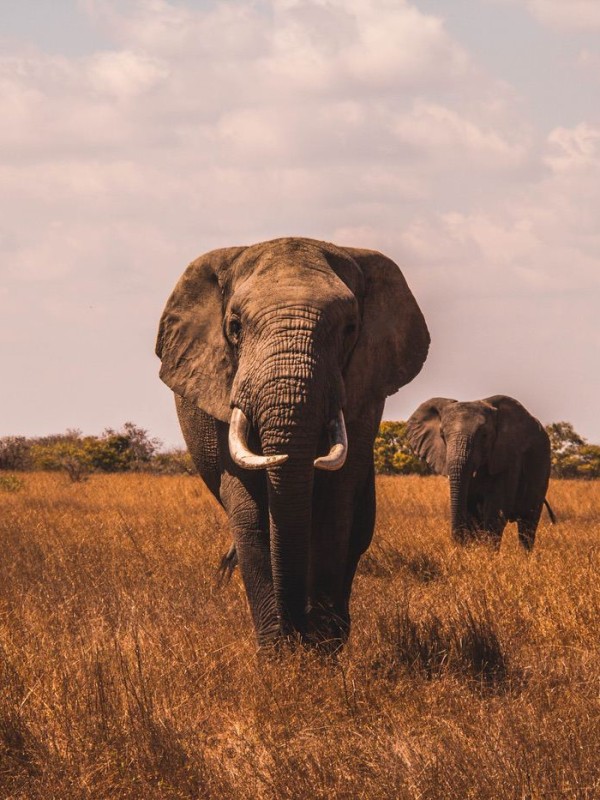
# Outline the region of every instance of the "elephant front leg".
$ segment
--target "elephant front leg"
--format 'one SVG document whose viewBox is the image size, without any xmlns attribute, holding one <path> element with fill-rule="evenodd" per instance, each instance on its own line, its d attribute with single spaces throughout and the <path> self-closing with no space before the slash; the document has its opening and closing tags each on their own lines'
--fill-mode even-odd
<svg viewBox="0 0 600 800">
<path fill-rule="evenodd" d="M 315 477 L 311 544 L 310 553 L 309 597 L 307 612 L 308 632 L 309 638 L 325 650 L 332 652 L 338 649 L 347 639 L 349 631 L 349 616 L 347 599 L 344 592 L 344 576 L 348 550 L 351 515 L 337 501 L 336 487 L 338 475 L 323 474 Z"/>
<path fill-rule="evenodd" d="M 237 559 L 245 589 L 259 647 L 270 646 L 277 642 L 281 634 L 281 629 L 273 586 L 269 542 L 269 528 L 266 493 L 263 476 L 255 473 L 244 475 L 243 479 L 231 473 L 225 473 L 222 478 L 221 491 L 222 501 L 229 518 Z"/>
<path fill-rule="evenodd" d="M 477 509 L 477 534 L 480 540 L 490 545 L 497 551 L 500 547 L 502 538 L 508 519 L 506 511 L 507 507 L 507 492 L 503 475 L 497 477 L 487 476 L 479 487 L 479 501 Z"/>
<path fill-rule="evenodd" d="M 315 482 L 315 499 L 313 515 L 313 533 L 311 545 L 311 580 L 309 622 L 311 634 L 327 651 L 336 651 L 348 640 L 350 629 L 350 598 L 354 577 L 360 558 L 370 545 L 375 525 L 375 493 L 374 470 L 371 457 L 360 464 L 360 473 L 354 472 L 351 463 L 338 474 L 320 476 Z"/>
</svg>

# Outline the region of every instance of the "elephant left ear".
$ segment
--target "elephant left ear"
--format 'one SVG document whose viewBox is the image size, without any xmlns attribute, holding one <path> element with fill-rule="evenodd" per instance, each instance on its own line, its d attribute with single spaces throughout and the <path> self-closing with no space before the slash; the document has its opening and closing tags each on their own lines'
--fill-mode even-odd
<svg viewBox="0 0 600 800">
<path fill-rule="evenodd" d="M 345 371 L 346 404 L 345 413 L 348 420 L 358 417 L 366 404 L 384 400 L 413 379 L 420 371 L 426 359 L 430 342 L 430 336 L 422 313 L 400 269 L 392 260 L 378 252 L 349 248 L 342 248 L 358 265 L 365 279 L 365 291 L 360 334 Z"/>
<path fill-rule="evenodd" d="M 482 401 L 497 410 L 496 425 L 496 436 L 489 462 L 489 470 L 491 474 L 496 474 L 509 468 L 516 458 L 528 449 L 539 435 L 542 429 L 541 423 L 527 411 L 523 405 L 512 397 L 497 394 Z"/>
<path fill-rule="evenodd" d="M 223 332 L 224 285 L 228 282 L 232 266 L 246 248 L 234 247 L 211 251 L 198 258 L 187 267 L 168 300 L 161 318 L 156 345 L 156 353 L 161 360 L 160 377 L 175 393 L 217 419 L 228 422 L 230 417 L 230 394 L 235 370 L 233 354 Z"/>
</svg>

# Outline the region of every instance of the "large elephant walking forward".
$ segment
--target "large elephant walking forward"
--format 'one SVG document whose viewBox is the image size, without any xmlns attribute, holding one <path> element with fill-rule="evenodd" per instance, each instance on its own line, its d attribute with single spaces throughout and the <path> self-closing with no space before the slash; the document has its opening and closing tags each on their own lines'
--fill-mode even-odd
<svg viewBox="0 0 600 800">
<path fill-rule="evenodd" d="M 555 517 L 545 499 L 550 473 L 550 442 L 544 427 L 515 399 L 501 394 L 483 400 L 463 402 L 445 398 L 433 398 L 421 404 L 407 422 L 407 436 L 413 448 L 437 474 L 448 475 L 450 485 L 452 534 L 456 540 L 463 543 L 479 534 L 487 535 L 499 546 L 506 522 L 517 521 L 520 544 L 529 551 L 533 546 L 540 516 L 545 501 L 553 522 Z"/>
<path fill-rule="evenodd" d="M 241 573 L 260 646 L 289 636 L 339 647 L 349 633 L 349 596 L 358 560 L 371 541 L 374 526 L 375 496 L 372 448 L 386 397 L 414 378 L 425 361 L 430 340 L 424 318 L 398 267 L 381 253 L 339 247 L 310 239 L 284 238 L 251 246 L 218 250 L 203 255 L 188 267 L 167 303 L 160 324 L 156 351 L 162 361 L 161 378 L 175 392 L 178 415 L 184 436 L 199 473 L 228 513 Z"/>
</svg>

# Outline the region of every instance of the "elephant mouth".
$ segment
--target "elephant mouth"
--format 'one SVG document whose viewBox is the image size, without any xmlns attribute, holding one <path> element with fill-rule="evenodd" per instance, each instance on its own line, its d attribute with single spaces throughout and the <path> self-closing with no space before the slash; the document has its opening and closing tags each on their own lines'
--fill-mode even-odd
<svg viewBox="0 0 600 800">
<path fill-rule="evenodd" d="M 286 462 L 289 458 L 288 454 L 266 455 L 255 454 L 249 447 L 248 440 L 250 428 L 250 422 L 242 410 L 234 406 L 231 417 L 228 437 L 230 454 L 234 462 L 243 469 L 260 470 L 278 466 Z M 336 417 L 331 419 L 327 427 L 330 449 L 327 455 L 317 457 L 314 461 L 314 468 L 329 471 L 336 471 L 342 468 L 347 458 L 348 444 L 346 429 L 343 412 L 341 408 Z"/>
</svg>

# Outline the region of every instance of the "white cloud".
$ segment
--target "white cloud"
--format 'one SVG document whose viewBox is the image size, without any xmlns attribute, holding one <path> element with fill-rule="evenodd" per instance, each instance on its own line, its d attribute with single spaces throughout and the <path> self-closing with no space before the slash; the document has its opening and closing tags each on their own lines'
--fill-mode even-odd
<svg viewBox="0 0 600 800">
<path fill-rule="evenodd" d="M 523 4 L 540 22 L 559 29 L 574 30 L 581 30 L 600 29 L 600 4 L 595 0 L 494 0 L 498 2 L 507 2 Z"/>
<path fill-rule="evenodd" d="M 471 167 L 476 164 L 479 168 L 497 170 L 518 165 L 528 156 L 529 142 L 525 136 L 514 140 L 506 130 L 498 130 L 484 120 L 483 124 L 448 107 L 437 104 L 418 101 L 413 106 L 409 113 L 398 119 L 394 130 L 402 142 L 415 149 L 426 151 L 432 156 L 437 155 L 440 161 L 446 163 L 450 160 L 464 164 L 465 157 L 471 159 Z"/>
<path fill-rule="evenodd" d="M 119 99 L 129 100 L 135 96 L 150 90 L 168 77 L 168 69 L 157 60 L 143 56 L 129 51 L 99 53 L 90 59 L 88 70 L 91 87 L 100 93 L 105 93 Z"/>
<path fill-rule="evenodd" d="M 548 139 L 549 147 L 545 160 L 555 172 L 571 172 L 600 167 L 600 128 L 595 128 L 585 122 L 572 129 L 558 128 L 551 132 Z"/>
</svg>

